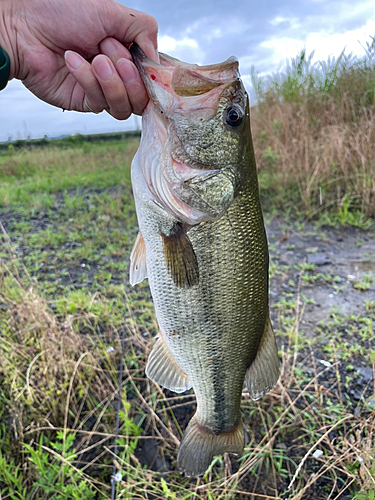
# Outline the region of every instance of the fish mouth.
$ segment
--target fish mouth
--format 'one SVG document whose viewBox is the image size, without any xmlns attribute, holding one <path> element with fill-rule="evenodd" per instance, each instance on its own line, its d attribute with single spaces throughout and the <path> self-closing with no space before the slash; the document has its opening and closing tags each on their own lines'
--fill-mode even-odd
<svg viewBox="0 0 375 500">
<path fill-rule="evenodd" d="M 155 103 L 161 106 L 165 105 L 170 99 L 163 99 L 165 92 L 173 94 L 177 97 L 189 97 L 202 95 L 220 87 L 224 88 L 229 83 L 239 77 L 238 64 L 238 60 L 233 56 L 229 58 L 224 62 L 203 66 L 183 62 L 166 54 L 159 52 L 160 64 L 148 58 L 137 44 L 133 43 L 130 50 L 134 63 L 139 71 L 150 97 Z M 158 86 L 162 87 L 163 93 L 157 90 Z"/>
<path fill-rule="evenodd" d="M 236 186 L 236 179 L 231 165 L 206 163 L 197 158 L 192 158 L 185 148 L 176 128 L 176 118 L 188 116 L 195 112 L 199 113 L 197 121 L 212 119 L 217 112 L 220 97 L 227 87 L 239 78 L 237 59 L 233 57 L 222 63 L 205 66 L 185 63 L 159 52 L 160 64 L 147 57 L 137 44 L 131 44 L 130 53 L 143 81 L 151 102 L 145 110 L 143 117 L 148 116 L 149 120 L 145 119 L 145 125 L 152 118 L 163 153 L 158 168 L 146 156 L 142 165 L 143 175 L 150 190 L 159 204 L 175 215 L 179 221 L 192 225 L 202 222 L 217 220 L 232 203 Z M 146 135 L 151 133 L 145 128 L 142 133 Z"/>
<path fill-rule="evenodd" d="M 137 44 L 133 43 L 130 48 L 130 52 L 151 100 L 159 111 L 160 117 L 168 126 L 170 132 L 171 154 L 173 160 L 195 170 L 215 170 L 229 167 L 229 165 L 214 165 L 193 159 L 187 152 L 178 135 L 174 130 L 172 115 L 175 110 L 183 115 L 189 113 L 193 106 L 200 111 L 200 119 L 205 120 L 211 119 L 216 112 L 219 99 L 228 85 L 239 78 L 238 61 L 233 55 L 224 62 L 203 66 L 183 62 L 163 53 L 159 53 L 160 64 L 148 58 Z M 185 99 L 195 97 L 193 105 L 191 99 Z"/>
</svg>

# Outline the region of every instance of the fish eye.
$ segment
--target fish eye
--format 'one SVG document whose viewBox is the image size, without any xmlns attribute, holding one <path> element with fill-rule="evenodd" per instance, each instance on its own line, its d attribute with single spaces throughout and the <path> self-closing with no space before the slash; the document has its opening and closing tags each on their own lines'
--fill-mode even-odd
<svg viewBox="0 0 375 500">
<path fill-rule="evenodd" d="M 241 123 L 243 118 L 243 114 L 241 109 L 237 106 L 231 106 L 226 109 L 225 118 L 226 123 L 232 127 L 238 127 Z"/>
</svg>

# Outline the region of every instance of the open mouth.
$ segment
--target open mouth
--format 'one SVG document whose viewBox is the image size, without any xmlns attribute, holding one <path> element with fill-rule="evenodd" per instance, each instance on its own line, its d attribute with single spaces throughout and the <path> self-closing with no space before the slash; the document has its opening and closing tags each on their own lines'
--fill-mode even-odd
<svg viewBox="0 0 375 500">
<path fill-rule="evenodd" d="M 220 86 L 223 90 L 226 85 L 239 77 L 238 68 L 238 61 L 235 57 L 231 57 L 225 61 L 217 64 L 202 66 L 182 62 L 163 53 L 159 53 L 160 59 L 160 64 L 148 58 L 137 44 L 133 43 L 130 50 L 134 63 L 139 71 L 148 93 L 153 102 L 160 107 L 161 111 L 165 112 L 171 104 L 173 104 L 175 98 L 184 97 L 195 97 L 204 96 L 209 94 L 217 88 L 219 95 L 221 92 Z"/>
</svg>

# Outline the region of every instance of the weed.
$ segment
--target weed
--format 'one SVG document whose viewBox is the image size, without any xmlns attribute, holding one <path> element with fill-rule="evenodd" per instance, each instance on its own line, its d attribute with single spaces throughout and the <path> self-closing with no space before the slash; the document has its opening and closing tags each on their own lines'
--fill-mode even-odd
<svg viewBox="0 0 375 500">
<path fill-rule="evenodd" d="M 267 77 L 258 75 L 252 69 L 252 80 L 258 103 L 252 109 L 252 120 L 254 143 L 260 175 L 261 194 L 284 209 L 286 205 L 303 212 L 310 217 L 320 217 L 325 224 L 355 225 L 362 228 L 369 228 L 374 214 L 374 163 L 372 157 L 375 130 L 374 125 L 375 45 L 372 39 L 367 45 L 363 57 L 356 57 L 342 53 L 337 59 L 331 58 L 326 61 L 311 62 L 313 54 L 308 55 L 304 49 L 276 73 Z M 271 174 L 274 182 L 270 182 Z"/>
<path fill-rule="evenodd" d="M 359 280 L 354 282 L 353 284 L 353 288 L 364 291 L 369 290 L 371 286 L 375 281 L 375 275 L 371 273 L 368 274 L 364 273 L 363 278 L 363 280 Z"/>
<path fill-rule="evenodd" d="M 62 500 L 66 498 L 71 498 L 77 500 L 85 499 L 90 500 L 94 498 L 96 493 L 91 484 L 85 480 L 84 475 L 81 471 L 74 466 L 74 461 L 77 457 L 73 444 L 76 437 L 75 433 L 65 434 L 58 430 L 55 442 L 48 443 L 48 445 L 43 444 L 44 440 L 42 433 L 36 448 L 28 444 L 24 444 L 25 456 L 35 468 L 35 474 L 37 478 L 32 485 L 31 495 L 34 496 L 39 490 L 39 498 L 54 498 L 57 500 Z"/>
</svg>

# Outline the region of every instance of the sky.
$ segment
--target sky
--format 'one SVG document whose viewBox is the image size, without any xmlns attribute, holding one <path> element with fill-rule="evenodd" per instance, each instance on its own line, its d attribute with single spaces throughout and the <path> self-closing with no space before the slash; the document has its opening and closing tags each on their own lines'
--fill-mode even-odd
<svg viewBox="0 0 375 500">
<path fill-rule="evenodd" d="M 233 55 L 240 60 L 240 71 L 246 86 L 250 87 L 250 70 L 252 66 L 262 74 L 273 73 L 289 58 L 295 57 L 301 49 L 306 48 L 308 54 L 315 50 L 315 60 L 325 60 L 330 56 L 338 56 L 346 46 L 346 53 L 363 54 L 365 43 L 371 41 L 370 36 L 375 36 L 375 0 L 288 0 L 233 0 L 134 0 L 120 2 L 128 6 L 151 14 L 157 19 L 159 26 L 159 50 L 190 63 L 209 64 L 220 62 Z M 38 99 L 26 89 L 20 81 L 12 80 L 0 95 L 0 142 L 29 137 L 56 137 L 62 135 L 85 134 L 129 130 L 134 130 L 140 126 L 140 119 L 132 116 L 127 121 L 117 121 L 105 112 L 98 115 L 65 111 L 51 106 Z"/>
</svg>

